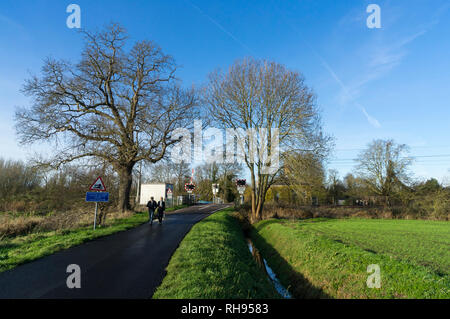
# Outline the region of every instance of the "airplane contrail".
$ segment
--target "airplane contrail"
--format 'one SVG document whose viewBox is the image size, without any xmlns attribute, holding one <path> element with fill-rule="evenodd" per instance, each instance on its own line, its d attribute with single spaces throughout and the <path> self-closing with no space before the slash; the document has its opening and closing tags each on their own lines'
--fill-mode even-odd
<svg viewBox="0 0 450 319">
<path fill-rule="evenodd" d="M 252 50 L 235 36 L 224 27 L 218 22 L 207 14 L 201 9 L 197 6 L 192 3 L 188 0 L 185 0 L 189 5 L 195 9 L 206 18 L 220 29 L 220 30 L 226 34 L 237 43 L 246 50 L 248 51 L 254 55 L 256 55 Z"/>
</svg>

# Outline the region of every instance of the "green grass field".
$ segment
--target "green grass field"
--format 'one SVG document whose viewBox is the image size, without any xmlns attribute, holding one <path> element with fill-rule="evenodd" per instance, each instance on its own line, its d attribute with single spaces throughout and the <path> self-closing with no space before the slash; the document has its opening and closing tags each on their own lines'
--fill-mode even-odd
<svg viewBox="0 0 450 319">
<path fill-rule="evenodd" d="M 181 299 L 185 298 L 192 299 L 202 299 L 209 298 L 213 299 L 230 298 L 280 298 L 268 279 L 255 263 L 248 249 L 238 220 L 230 215 L 230 210 L 222 212 L 216 213 L 195 225 L 182 242 L 172 257 L 167 269 L 167 274 L 162 283 L 153 296 L 156 299 L 165 299 L 170 298 Z"/>
<path fill-rule="evenodd" d="M 450 298 L 450 222 L 407 220 L 338 219 L 313 219 L 304 221 L 269 220 L 258 223 L 252 233 L 252 239 L 279 277 L 284 285 L 288 286 L 293 295 L 300 298 Z M 381 288 L 367 288 L 366 281 L 368 277 L 367 265 L 378 264 L 381 270 Z"/>
</svg>

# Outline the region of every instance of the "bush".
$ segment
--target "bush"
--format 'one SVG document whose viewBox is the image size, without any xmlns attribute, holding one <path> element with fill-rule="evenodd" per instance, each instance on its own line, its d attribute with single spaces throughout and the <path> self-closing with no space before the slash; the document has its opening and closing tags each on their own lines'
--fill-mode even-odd
<svg viewBox="0 0 450 319">
<path fill-rule="evenodd" d="M 92 205 L 90 209 L 81 209 L 62 212 L 56 212 L 48 213 L 44 215 L 35 213 L 3 213 L 0 217 L 0 238 L 20 236 L 38 232 L 45 232 L 63 230 L 74 229 L 85 226 L 92 225 L 94 214 Z M 99 211 L 97 217 L 97 225 L 105 225 L 110 223 L 119 218 L 129 217 L 129 215 L 125 215 L 114 211 L 109 207 L 99 205 Z"/>
<path fill-rule="evenodd" d="M 450 191 L 444 191 L 446 190 L 438 192 L 438 193 L 435 198 L 432 216 L 436 219 L 441 220 L 450 220 Z"/>
<path fill-rule="evenodd" d="M 320 207 L 310 206 L 299 207 L 291 206 L 285 206 L 270 204 L 264 205 L 263 219 L 298 219 L 321 218 L 347 218 L 354 217 L 376 219 L 421 219 L 450 220 L 450 199 L 447 194 L 441 194 L 440 197 L 428 199 L 426 203 L 422 202 L 416 202 L 414 207 L 404 207 L 400 206 L 392 207 L 359 207 L 349 206 L 345 207 L 333 206 L 318 206 Z"/>
<path fill-rule="evenodd" d="M 8 218 L 7 216 L 3 216 L 0 220 L 0 238 L 11 237 L 28 234 L 34 231 L 37 226 L 43 221 L 43 217 L 28 217 L 24 216 L 13 218 Z"/>
</svg>

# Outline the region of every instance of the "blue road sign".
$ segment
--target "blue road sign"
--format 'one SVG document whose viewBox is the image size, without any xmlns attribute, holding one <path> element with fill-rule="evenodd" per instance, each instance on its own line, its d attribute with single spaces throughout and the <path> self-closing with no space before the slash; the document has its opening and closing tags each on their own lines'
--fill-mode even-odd
<svg viewBox="0 0 450 319">
<path fill-rule="evenodd" d="M 87 192 L 86 195 L 86 202 L 108 202 L 109 200 L 109 193 L 107 192 Z"/>
</svg>

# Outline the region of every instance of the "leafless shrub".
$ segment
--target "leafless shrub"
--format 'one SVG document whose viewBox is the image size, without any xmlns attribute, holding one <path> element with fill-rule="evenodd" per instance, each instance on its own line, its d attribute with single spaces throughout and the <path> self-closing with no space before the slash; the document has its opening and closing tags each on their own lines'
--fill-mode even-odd
<svg viewBox="0 0 450 319">
<path fill-rule="evenodd" d="M 299 207 L 294 207 L 271 205 L 266 205 L 263 212 L 263 219 L 279 218 L 280 219 L 298 219 L 321 218 L 347 218 L 354 217 L 374 219 L 423 219 L 446 220 L 450 220 L 450 210 L 448 206 L 450 202 L 443 199 L 443 200 L 437 202 L 438 207 L 434 211 L 432 214 L 418 214 L 410 209 L 402 207 L 393 208 L 391 207 L 350 207 L 323 206 L 315 207 L 311 206 Z"/>
<path fill-rule="evenodd" d="M 4 213 L 3 215 L 0 215 L 0 238 L 13 237 L 25 235 L 32 233 L 74 229 L 91 225 L 93 222 L 94 216 L 93 207 L 90 209 L 80 209 L 63 212 L 52 213 L 44 216 L 40 215 Z M 107 225 L 115 221 L 115 219 L 127 217 L 132 214 L 124 214 L 112 211 L 111 210 L 110 206 L 100 205 L 97 221 L 97 225 Z"/>
</svg>

